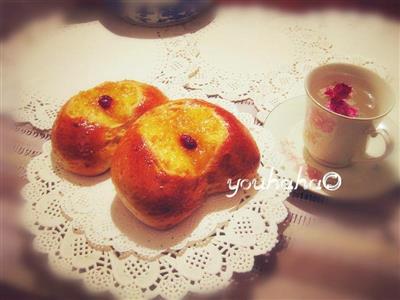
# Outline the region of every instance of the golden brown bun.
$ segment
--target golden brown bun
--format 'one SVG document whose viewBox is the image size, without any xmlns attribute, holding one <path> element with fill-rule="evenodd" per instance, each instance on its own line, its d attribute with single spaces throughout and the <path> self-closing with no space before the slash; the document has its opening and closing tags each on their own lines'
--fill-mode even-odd
<svg viewBox="0 0 400 300">
<path fill-rule="evenodd" d="M 232 114 L 219 107 L 201 100 L 183 99 L 167 103 L 150 110 L 138 119 L 127 132 L 118 146 L 112 161 L 111 172 L 112 179 L 122 201 L 126 206 L 136 217 L 149 226 L 159 229 L 167 229 L 177 224 L 192 214 L 201 204 L 207 195 L 214 193 L 227 191 L 227 179 L 249 178 L 253 177 L 257 170 L 260 160 L 260 155 L 256 144 L 249 132 Z"/>
<path fill-rule="evenodd" d="M 111 158 L 120 139 L 132 122 L 148 110 L 167 101 L 167 99 L 159 90 L 152 86 L 134 81 L 127 80 L 116 82 L 106 82 L 86 91 L 81 92 L 70 99 L 63 107 L 59 113 L 52 130 L 52 139 L 53 153 L 64 169 L 80 175 L 93 176 L 105 172 L 110 166 Z"/>
</svg>

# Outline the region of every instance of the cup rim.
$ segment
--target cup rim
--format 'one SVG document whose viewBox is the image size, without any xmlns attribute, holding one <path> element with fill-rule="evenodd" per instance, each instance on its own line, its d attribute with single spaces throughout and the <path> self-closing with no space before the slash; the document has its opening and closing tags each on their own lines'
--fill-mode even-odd
<svg viewBox="0 0 400 300">
<path fill-rule="evenodd" d="M 387 115 L 393 108 L 395 104 L 394 97 L 395 97 L 392 89 L 388 83 L 380 75 L 375 72 L 361 66 L 349 63 L 327 63 L 329 64 L 324 64 L 314 68 L 307 74 L 304 83 L 304 87 L 307 95 L 314 103 L 325 111 L 331 114 L 345 119 L 361 121 L 369 121 L 378 119 L 383 117 Z M 308 88 L 309 79 L 312 72 L 318 69 L 327 66 L 344 66 L 361 69 L 362 70 L 373 74 L 382 80 L 386 87 L 389 91 L 392 97 L 390 101 L 389 108 L 385 111 L 377 116 L 369 117 L 351 117 L 339 114 L 330 110 L 326 107 L 319 103 L 311 94 Z"/>
</svg>

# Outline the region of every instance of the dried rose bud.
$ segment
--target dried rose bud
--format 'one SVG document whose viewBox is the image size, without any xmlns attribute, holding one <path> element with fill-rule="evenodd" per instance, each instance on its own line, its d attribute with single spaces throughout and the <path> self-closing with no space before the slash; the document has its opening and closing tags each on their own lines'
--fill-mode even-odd
<svg viewBox="0 0 400 300">
<path fill-rule="evenodd" d="M 325 91 L 325 95 L 330 98 L 327 104 L 327 106 L 330 110 L 342 115 L 352 117 L 356 117 L 358 114 L 358 109 L 348 104 L 346 101 L 352 91 L 352 87 L 344 83 L 339 83 L 334 86 L 328 87 Z"/>
<path fill-rule="evenodd" d="M 350 117 L 357 117 L 358 115 L 358 110 L 357 108 L 350 105 L 346 102 L 343 100 L 338 100 L 334 101 L 334 99 L 331 99 L 328 103 L 328 107 L 330 110 L 342 115 Z"/>
<path fill-rule="evenodd" d="M 335 101 L 342 100 L 348 98 L 348 97 L 352 91 L 352 87 L 344 83 L 339 83 L 332 87 L 328 87 L 325 92 L 325 95 L 329 96 L 329 98 Z"/>
</svg>

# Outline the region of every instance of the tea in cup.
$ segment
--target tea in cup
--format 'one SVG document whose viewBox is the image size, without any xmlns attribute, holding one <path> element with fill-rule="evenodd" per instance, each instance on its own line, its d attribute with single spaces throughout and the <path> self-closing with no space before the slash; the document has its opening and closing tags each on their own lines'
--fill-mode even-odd
<svg viewBox="0 0 400 300">
<path fill-rule="evenodd" d="M 320 66 L 308 73 L 305 83 L 305 88 L 307 95 L 307 104 L 304 131 L 304 144 L 311 157 L 321 164 L 332 167 L 345 167 L 354 162 L 380 160 L 387 156 L 393 149 L 393 141 L 383 120 L 393 107 L 395 102 L 395 97 L 391 88 L 380 76 L 369 70 L 355 65 L 337 63 Z M 368 138 L 378 136 L 382 137 L 385 143 L 385 150 L 380 156 L 372 157 L 366 153 L 366 149 Z"/>
</svg>

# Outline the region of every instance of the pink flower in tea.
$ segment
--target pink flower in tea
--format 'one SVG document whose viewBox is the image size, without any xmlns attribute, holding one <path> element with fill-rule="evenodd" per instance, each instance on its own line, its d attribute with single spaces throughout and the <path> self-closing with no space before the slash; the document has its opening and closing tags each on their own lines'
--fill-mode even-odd
<svg viewBox="0 0 400 300">
<path fill-rule="evenodd" d="M 331 99 L 328 103 L 328 107 L 330 110 L 342 115 L 352 117 L 356 117 L 358 114 L 358 110 L 357 108 L 350 105 L 344 100 L 337 100 Z"/>
<path fill-rule="evenodd" d="M 332 111 L 345 116 L 354 117 L 358 115 L 358 109 L 348 104 L 346 101 L 352 92 L 352 87 L 347 85 L 344 83 L 339 83 L 334 86 L 330 86 L 325 90 L 324 94 L 330 98 L 326 106 Z"/>
<path fill-rule="evenodd" d="M 325 96 L 326 94 L 332 101 L 332 99 L 339 100 L 347 99 L 350 94 L 352 91 L 352 87 L 347 85 L 344 83 L 339 83 L 334 86 L 328 87 L 325 92 Z"/>
</svg>

